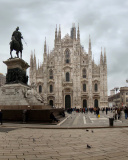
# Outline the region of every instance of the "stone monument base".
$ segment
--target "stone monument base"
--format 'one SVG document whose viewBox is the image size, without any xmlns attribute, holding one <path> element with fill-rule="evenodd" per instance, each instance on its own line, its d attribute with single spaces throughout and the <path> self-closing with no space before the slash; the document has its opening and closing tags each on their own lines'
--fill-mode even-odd
<svg viewBox="0 0 128 160">
<path fill-rule="evenodd" d="M 28 101 L 26 100 L 28 99 L 25 99 L 23 91 L 26 90 L 28 90 L 30 87 L 29 86 L 18 83 L 16 84 L 6 84 L 0 88 L 0 106 L 3 105 L 7 106 L 10 105 L 8 106 L 14 105 L 18 106 L 19 105 L 29 105 Z"/>
<path fill-rule="evenodd" d="M 34 86 L 28 86 L 27 84 L 28 80 L 28 76 L 26 75 L 26 71 L 29 66 L 25 61 L 19 58 L 13 58 L 5 61 L 4 62 L 7 66 L 6 84 L 0 88 L 0 109 L 2 110 L 3 116 L 3 120 L 10 121 L 25 121 L 29 120 L 30 121 L 35 121 L 48 122 L 50 118 L 50 114 L 52 110 L 52 108 L 49 104 L 49 106 L 44 105 L 44 101 L 42 96 L 38 93 L 37 94 L 36 87 Z M 58 109 L 53 111 L 55 113 L 59 115 L 60 114 L 60 110 Z M 27 119 L 25 120 L 25 116 Z M 27 114 L 27 115 L 24 114 L 28 113 Z"/>
<path fill-rule="evenodd" d="M 0 109 L 18 109 L 28 109 L 26 108 L 31 107 L 31 109 L 36 109 L 53 108 L 50 106 L 45 106 L 43 102 L 43 97 L 40 96 L 35 89 L 31 88 L 30 86 L 19 83 L 15 84 L 6 84 L 0 88 Z"/>
</svg>

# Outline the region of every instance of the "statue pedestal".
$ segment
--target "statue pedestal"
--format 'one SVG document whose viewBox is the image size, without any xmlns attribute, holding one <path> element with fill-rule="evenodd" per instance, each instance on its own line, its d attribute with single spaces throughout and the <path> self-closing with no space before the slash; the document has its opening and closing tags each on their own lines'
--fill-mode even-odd
<svg viewBox="0 0 128 160">
<path fill-rule="evenodd" d="M 6 84 L 1 87 L 0 88 L 0 109 L 2 110 L 3 114 L 3 120 L 12 121 L 22 121 L 23 115 L 23 111 L 25 110 L 27 111 L 29 116 L 28 117 L 29 121 L 37 121 L 48 122 L 49 120 L 51 108 L 51 106 L 45 106 L 43 100 L 44 102 L 43 97 L 41 97 L 39 93 L 37 93 L 36 89 L 31 87 L 28 85 L 27 84 L 28 76 L 26 75 L 26 71 L 29 66 L 25 61 L 19 58 L 15 58 L 13 59 L 9 59 L 3 62 L 4 63 L 7 65 L 7 71 L 6 80 Z M 60 110 L 55 110 L 58 115 L 60 114 Z"/>
<path fill-rule="evenodd" d="M 15 106 L 18 110 L 19 106 L 25 105 L 25 106 L 27 105 L 28 107 L 29 104 L 27 100 L 24 95 L 24 91 L 30 89 L 30 87 L 26 85 L 19 83 L 15 84 L 6 84 L 0 88 L 0 107 L 1 109 L 6 108 L 10 108 L 10 109 Z M 5 106 L 7 107 L 4 107 Z"/>
<path fill-rule="evenodd" d="M 1 110 L 3 107 L 1 106 L 8 106 L 10 109 L 13 106 L 17 106 L 17 108 L 21 105 L 29 105 L 28 101 L 27 100 L 24 95 L 24 91 L 27 91 L 31 87 L 27 85 L 28 79 L 28 77 L 26 73 L 27 68 L 30 67 L 27 62 L 19 58 L 11 58 L 13 59 L 9 59 L 3 62 L 4 63 L 7 65 L 6 83 L 6 84 L 1 87 L 0 90 L 0 104 Z"/>
<path fill-rule="evenodd" d="M 30 67 L 27 62 L 26 62 L 23 60 L 19 58 L 12 58 L 14 59 L 9 59 L 3 62 L 4 63 L 7 65 L 7 71 L 6 80 L 6 84 L 11 84 L 18 83 L 27 84 L 28 80 L 28 76 L 26 74 L 27 67 L 28 68 Z"/>
<path fill-rule="evenodd" d="M 9 59 L 3 62 L 4 63 L 7 65 L 7 71 L 6 80 L 6 84 L 1 87 L 0 90 L 0 109 L 7 108 L 11 109 L 12 108 L 18 109 L 20 108 L 24 108 L 23 106 L 27 107 L 31 105 L 39 106 L 38 105 L 42 106 L 43 104 L 43 99 L 36 90 L 35 90 L 28 85 L 27 86 L 28 77 L 26 73 L 27 68 L 30 67 L 27 62 L 19 58 L 12 58 L 14 59 Z"/>
</svg>

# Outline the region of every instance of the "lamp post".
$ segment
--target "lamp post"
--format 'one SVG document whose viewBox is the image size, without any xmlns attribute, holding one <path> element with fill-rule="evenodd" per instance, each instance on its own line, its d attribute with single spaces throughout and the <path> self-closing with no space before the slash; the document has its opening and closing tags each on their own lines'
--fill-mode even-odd
<svg viewBox="0 0 128 160">
<path fill-rule="evenodd" d="M 120 87 L 115 87 L 114 90 L 116 90 L 116 108 L 117 106 L 117 92 L 119 88 Z"/>
</svg>

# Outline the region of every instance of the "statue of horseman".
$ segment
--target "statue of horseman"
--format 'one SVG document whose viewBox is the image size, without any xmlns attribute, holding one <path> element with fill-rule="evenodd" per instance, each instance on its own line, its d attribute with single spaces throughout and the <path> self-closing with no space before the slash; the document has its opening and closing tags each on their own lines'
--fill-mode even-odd
<svg viewBox="0 0 128 160">
<path fill-rule="evenodd" d="M 20 31 L 19 33 L 19 28 L 18 26 L 14 32 L 13 32 L 11 40 L 12 40 L 10 43 L 10 54 L 12 59 L 12 51 L 15 50 L 16 52 L 17 57 L 19 58 L 19 51 L 21 54 L 21 59 L 22 57 L 22 53 L 23 47 L 21 39 L 23 39 L 23 37 L 21 33 Z"/>
</svg>

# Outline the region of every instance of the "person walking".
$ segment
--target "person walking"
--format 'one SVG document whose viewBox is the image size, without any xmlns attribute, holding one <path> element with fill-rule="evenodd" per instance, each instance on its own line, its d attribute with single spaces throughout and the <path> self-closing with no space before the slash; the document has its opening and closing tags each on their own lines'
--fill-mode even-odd
<svg viewBox="0 0 128 160">
<path fill-rule="evenodd" d="M 106 106 L 106 114 L 107 116 L 108 109 Z"/>
<path fill-rule="evenodd" d="M 127 110 L 128 110 L 126 106 L 125 107 L 124 111 L 125 115 L 125 119 L 127 119 Z"/>
</svg>

